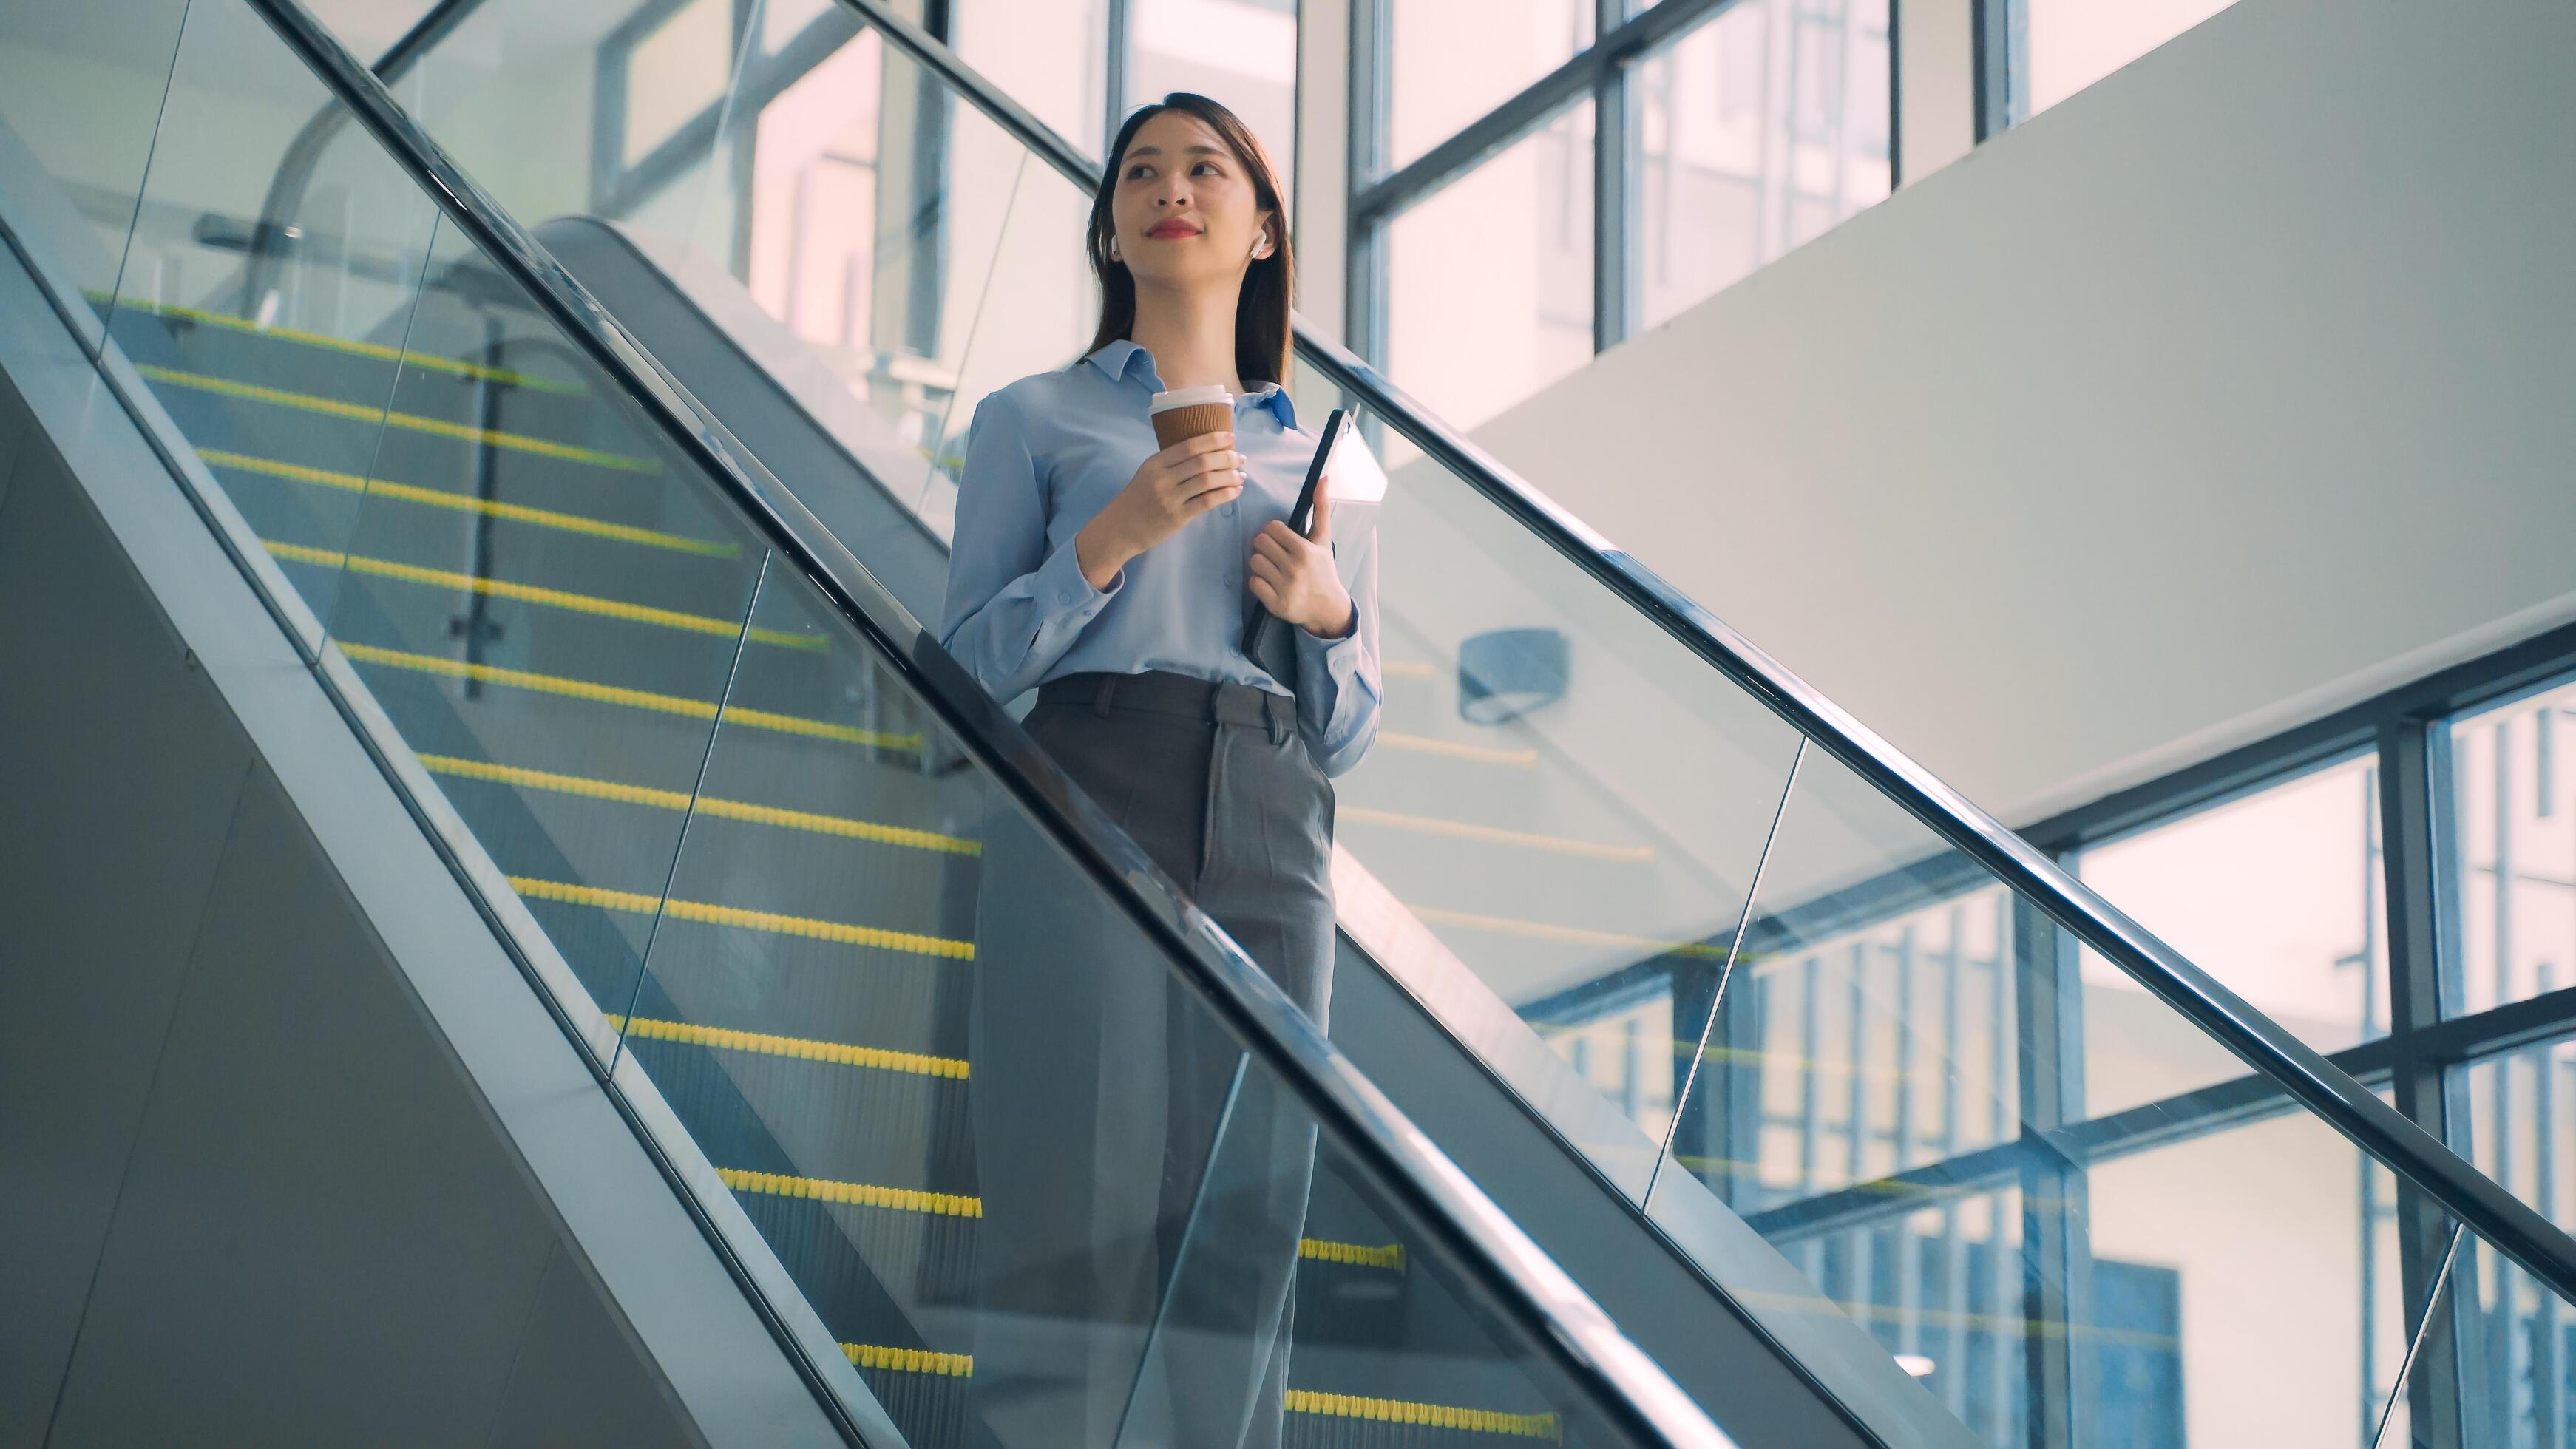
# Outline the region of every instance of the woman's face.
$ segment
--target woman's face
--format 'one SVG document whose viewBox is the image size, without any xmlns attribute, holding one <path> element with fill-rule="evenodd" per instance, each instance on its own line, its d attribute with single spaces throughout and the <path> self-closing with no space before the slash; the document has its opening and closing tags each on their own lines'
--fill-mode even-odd
<svg viewBox="0 0 2576 1449">
<path fill-rule="evenodd" d="M 1165 109 L 1138 128 L 1122 158 L 1112 198 L 1111 217 L 1118 253 L 1140 283 L 1185 288 L 1203 285 L 1237 287 L 1254 257 L 1256 240 L 1264 257 L 1276 249 L 1276 239 L 1265 233 L 1272 217 L 1257 206 L 1253 181 L 1241 160 L 1205 122 L 1183 112 Z"/>
</svg>

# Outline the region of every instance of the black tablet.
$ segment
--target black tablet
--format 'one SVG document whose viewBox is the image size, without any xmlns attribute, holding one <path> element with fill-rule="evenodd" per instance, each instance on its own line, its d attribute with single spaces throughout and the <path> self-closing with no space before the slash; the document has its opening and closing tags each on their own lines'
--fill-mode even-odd
<svg viewBox="0 0 2576 1449">
<path fill-rule="evenodd" d="M 1338 444 L 1346 432 L 1350 421 L 1347 409 L 1335 408 L 1327 419 L 1318 446 L 1287 520 L 1288 527 L 1302 535 L 1309 531 L 1318 492 Z M 1244 655 L 1257 661 L 1264 633 L 1274 621 L 1274 616 L 1256 600 L 1248 603 L 1242 645 Z"/>
</svg>

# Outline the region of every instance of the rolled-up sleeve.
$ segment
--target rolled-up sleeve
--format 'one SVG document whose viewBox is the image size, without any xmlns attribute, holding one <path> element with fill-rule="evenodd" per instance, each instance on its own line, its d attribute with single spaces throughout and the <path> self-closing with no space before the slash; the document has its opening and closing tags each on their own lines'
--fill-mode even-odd
<svg viewBox="0 0 2576 1449">
<path fill-rule="evenodd" d="M 1124 573 L 1106 591 L 1094 588 L 1082 573 L 1072 537 L 1051 550 L 1047 541 L 1047 489 L 1029 445 L 1026 419 L 1005 391 L 985 396 L 971 418 L 961 471 L 949 575 L 939 634 L 943 644 L 996 699 L 1006 701 L 1034 686 L 1118 591 Z"/>
<path fill-rule="evenodd" d="M 1376 532 L 1371 527 L 1346 547 L 1341 539 L 1334 540 L 1335 555 L 1352 598 L 1355 626 L 1341 638 L 1327 639 L 1296 629 L 1298 718 L 1325 775 L 1338 777 L 1356 766 L 1376 737 L 1382 692 L 1377 595 Z"/>
</svg>

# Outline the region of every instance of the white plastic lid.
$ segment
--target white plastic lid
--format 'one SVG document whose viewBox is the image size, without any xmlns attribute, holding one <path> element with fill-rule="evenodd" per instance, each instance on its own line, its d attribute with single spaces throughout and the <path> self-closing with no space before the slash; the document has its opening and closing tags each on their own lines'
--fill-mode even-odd
<svg viewBox="0 0 2576 1449">
<path fill-rule="evenodd" d="M 1221 385 L 1205 385 L 1155 393 L 1149 405 L 1149 414 L 1177 408 L 1207 405 L 1231 405 L 1232 395 Z"/>
</svg>

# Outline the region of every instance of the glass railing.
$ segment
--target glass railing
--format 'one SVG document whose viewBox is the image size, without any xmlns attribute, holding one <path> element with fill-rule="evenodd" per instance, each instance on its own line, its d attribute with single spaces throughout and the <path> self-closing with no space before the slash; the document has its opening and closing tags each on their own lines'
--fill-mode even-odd
<svg viewBox="0 0 2576 1449">
<path fill-rule="evenodd" d="M 1464 983 L 1516 1017 L 1535 1053 L 1487 1052 L 1488 1064 L 1621 1195 L 1717 1276 L 1722 1214 L 1748 1221 L 1806 1277 L 1808 1296 L 1747 1304 L 1756 1315 L 1847 1314 L 1979 1437 L 1998 1444 L 2102 1421 L 2197 1424 L 2251 1398 L 2320 1423 L 2386 1403 L 2415 1298 L 2396 1266 L 2393 1162 L 2566 1281 L 2566 1239 L 2482 1188 L 2460 1162 L 1945 791 L 1456 438 L 1353 359 L 1305 338 L 1292 388 L 1303 418 L 1353 406 L 1394 478 L 1377 523 L 1387 701 L 1377 748 L 1339 787 L 1344 897 L 1392 907 L 1403 931 L 1345 916 L 1346 930 L 1439 1011 L 1456 1004 L 1424 983 Z M 597 212 L 624 226 L 694 288 L 731 288 L 855 407 L 814 408 L 887 492 L 942 528 L 973 403 L 1003 382 L 1070 362 L 1089 338 L 1093 289 L 1081 256 L 1088 162 L 1002 99 L 879 1 L 603 6 L 575 20 L 514 0 L 487 0 L 404 86 L 428 126 L 519 215 Z M 2284 1369 L 2260 1351 L 2286 1334 L 2336 1348 Z M 570 100 L 539 80 L 576 71 L 608 79 Z M 2341 1225 L 2319 1257 L 2316 1221 Z"/>
<path fill-rule="evenodd" d="M 571 289 L 299 8 L 277 0 L 129 5 L 134 32 L 166 38 L 161 80 L 118 98 L 158 117 L 135 147 L 81 152 L 77 88 L 0 97 L 0 117 L 36 159 L 13 176 L 60 196 L 87 166 L 105 178 L 59 224 L 13 187 L 4 205 L 12 235 L 87 253 L 84 266 L 37 260 L 65 310 L 101 320 L 104 367 L 499 923 L 540 989 L 675 1164 L 747 1285 L 856 1439 L 927 1446 L 990 1442 L 1210 1443 L 1249 1418 L 1304 1444 L 1384 1443 L 1385 1427 L 1586 1444 L 1722 1444 L 1726 1440 L 1370 1088 L 1231 944 L 1181 902 L 845 554 L 818 555 L 791 497 Z M 289 214 L 262 217 L 282 158 L 314 115 L 349 106 Z M 1032 1130 L 1069 1112 L 1100 1123 L 1095 1151 Z M 8 43 L 34 54 L 60 37 L 20 26 Z"/>
</svg>

